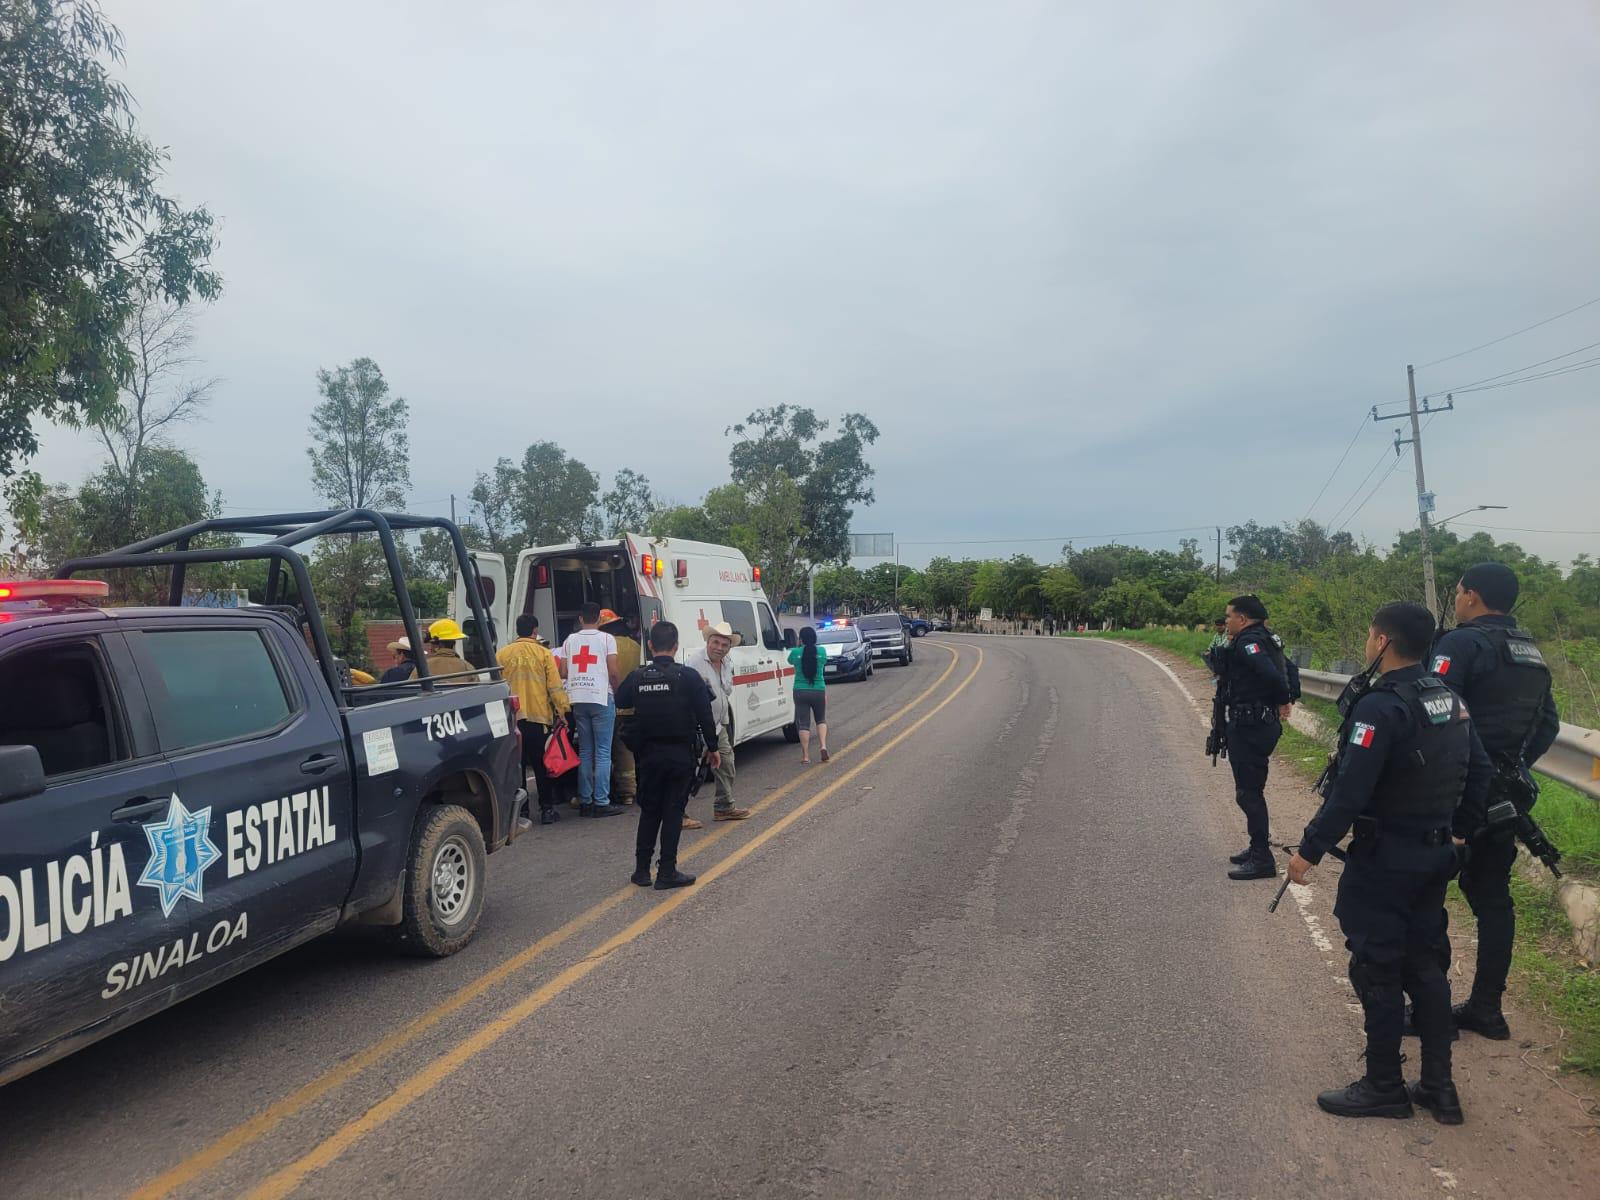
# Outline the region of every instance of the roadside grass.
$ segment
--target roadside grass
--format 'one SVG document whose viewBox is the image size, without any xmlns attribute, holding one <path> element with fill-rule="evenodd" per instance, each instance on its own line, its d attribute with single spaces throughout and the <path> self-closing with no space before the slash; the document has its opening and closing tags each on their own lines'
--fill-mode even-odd
<svg viewBox="0 0 1600 1200">
<path fill-rule="evenodd" d="M 1198 660 L 1213 639 L 1210 633 L 1186 630 L 1144 629 L 1144 630 L 1093 631 L 1082 633 L 1074 632 L 1066 633 L 1061 636 L 1084 638 L 1096 638 L 1137 642 L 1160 647 Z"/>
<path fill-rule="evenodd" d="M 1518 915 L 1511 982 L 1514 996 L 1523 1004 L 1536 1007 L 1561 1026 L 1567 1036 L 1561 1048 L 1564 1066 L 1600 1078 L 1600 965 L 1583 961 L 1573 948 L 1571 924 L 1555 893 L 1555 880 L 1540 868 L 1541 875 L 1531 879 L 1515 873 L 1510 881 Z M 1540 798 L 1534 813 L 1548 836 L 1563 851 L 1562 869 L 1590 880 L 1600 879 L 1600 803 L 1546 776 L 1540 776 Z M 1321 719 L 1326 735 L 1318 739 L 1286 725 L 1275 755 L 1310 783 L 1319 776 L 1333 746 L 1339 719 L 1334 704 L 1307 696 L 1300 704 Z M 1197 658 L 1211 640 L 1207 634 L 1153 630 L 1105 635 L 1154 645 Z M 1475 921 L 1455 882 L 1450 883 L 1448 902 L 1456 928 L 1475 931 Z"/>
</svg>

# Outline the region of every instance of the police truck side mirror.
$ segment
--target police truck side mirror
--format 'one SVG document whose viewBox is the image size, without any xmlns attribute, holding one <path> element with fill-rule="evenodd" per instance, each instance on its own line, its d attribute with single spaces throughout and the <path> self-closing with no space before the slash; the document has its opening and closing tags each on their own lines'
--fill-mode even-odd
<svg viewBox="0 0 1600 1200">
<path fill-rule="evenodd" d="M 43 765 L 37 748 L 31 745 L 0 746 L 0 802 L 22 799 L 42 793 L 46 787 Z"/>
<path fill-rule="evenodd" d="M 786 628 L 783 632 L 783 640 L 785 648 L 792 648 L 796 647 L 798 643 L 796 634 L 794 629 L 790 628 Z"/>
</svg>

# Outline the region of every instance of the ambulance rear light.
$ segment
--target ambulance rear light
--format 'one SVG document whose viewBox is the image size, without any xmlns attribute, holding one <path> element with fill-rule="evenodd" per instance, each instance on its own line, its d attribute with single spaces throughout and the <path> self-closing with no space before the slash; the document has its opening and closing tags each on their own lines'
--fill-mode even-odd
<svg viewBox="0 0 1600 1200">
<path fill-rule="evenodd" d="M 62 599 L 96 600 L 106 598 L 109 593 L 108 585 L 105 581 L 72 579 L 49 579 L 0 582 L 0 601 L 13 600 L 39 600 Z"/>
<path fill-rule="evenodd" d="M 752 569 L 752 582 L 753 588 L 759 588 L 761 584 L 762 574 L 760 566 L 754 566 Z"/>
<path fill-rule="evenodd" d="M 640 560 L 640 571 L 642 576 L 646 578 L 659 578 L 665 575 L 665 561 L 651 554 L 643 554 Z"/>
<path fill-rule="evenodd" d="M 550 570 L 548 564 L 540 563 L 534 569 L 534 588 L 548 588 L 550 585 Z"/>
<path fill-rule="evenodd" d="M 674 561 L 674 578 L 677 580 L 686 580 L 688 576 L 688 560 L 679 558 Z"/>
</svg>

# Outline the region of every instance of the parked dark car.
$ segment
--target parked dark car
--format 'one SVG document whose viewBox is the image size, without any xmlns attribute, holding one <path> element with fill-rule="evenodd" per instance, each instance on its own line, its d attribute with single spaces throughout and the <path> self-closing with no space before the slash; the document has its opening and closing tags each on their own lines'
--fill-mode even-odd
<svg viewBox="0 0 1600 1200">
<path fill-rule="evenodd" d="M 851 623 L 824 623 L 818 630 L 818 644 L 825 656 L 824 677 L 861 681 L 869 680 L 873 673 L 873 657 L 868 644 L 859 629 Z"/>
<path fill-rule="evenodd" d="M 901 615 L 901 620 L 907 634 L 912 637 L 920 637 L 925 636 L 933 631 L 933 624 L 924 618 Z"/>
</svg>

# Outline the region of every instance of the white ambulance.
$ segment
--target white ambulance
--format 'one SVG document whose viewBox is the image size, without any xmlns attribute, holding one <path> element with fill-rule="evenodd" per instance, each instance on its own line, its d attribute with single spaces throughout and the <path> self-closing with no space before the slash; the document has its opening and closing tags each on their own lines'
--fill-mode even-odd
<svg viewBox="0 0 1600 1200">
<path fill-rule="evenodd" d="M 531 612 L 538 620 L 540 637 L 555 648 L 579 627 L 579 609 L 590 600 L 636 624 L 642 642 L 654 622 L 668 620 L 679 629 L 679 660 L 704 644 L 702 630 L 723 621 L 735 631 L 732 736 L 735 744 L 776 731 L 797 742 L 792 692 L 793 667 L 787 662 L 787 649 L 795 644 L 793 631 L 782 631 L 761 585 L 760 572 L 735 548 L 693 541 L 629 534 L 613 541 L 540 547 L 522 551 L 509 578 L 502 555 L 473 551 L 498 646 L 513 640 L 515 615 Z M 465 619 L 469 659 L 481 667 L 486 656 L 471 619 Z M 462 583 L 457 578 L 453 611 L 462 618 L 469 612 Z"/>
</svg>

